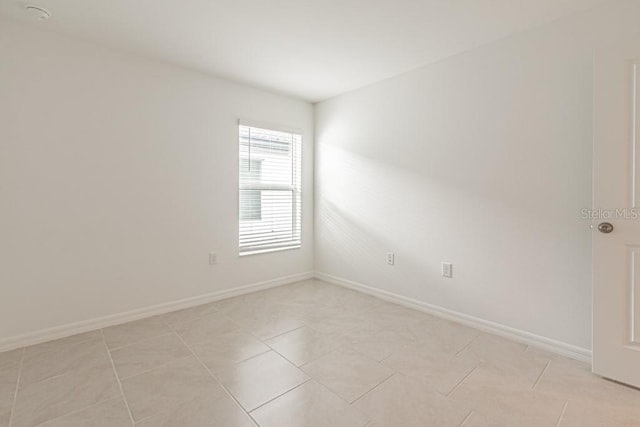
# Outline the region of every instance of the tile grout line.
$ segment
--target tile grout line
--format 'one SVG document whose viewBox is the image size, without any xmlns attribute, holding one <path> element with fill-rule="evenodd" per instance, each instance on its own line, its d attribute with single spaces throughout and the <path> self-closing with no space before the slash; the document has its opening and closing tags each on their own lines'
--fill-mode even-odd
<svg viewBox="0 0 640 427">
<path fill-rule="evenodd" d="M 220 314 L 224 315 L 224 313 L 221 313 L 219 309 L 215 306 L 211 306 L 213 310 L 213 312 L 205 314 L 200 314 L 192 318 L 175 322 L 175 325 L 178 326 L 181 324 L 190 322 L 208 316 L 215 314 Z M 177 313 L 181 311 L 189 310 L 213 304 L 214 303 L 206 303 L 194 306 L 167 312 L 159 315 L 159 316 L 168 317 L 173 313 Z M 169 326 L 171 327 L 171 325 L 165 318 L 161 319 Z"/>
<path fill-rule="evenodd" d="M 353 406 L 354 405 L 361 399 L 378 388 L 379 387 L 387 382 L 396 375 L 400 374 L 397 372 L 393 371 L 393 372 L 390 376 L 386 378 L 371 389 L 361 395 L 351 402 L 349 404 Z M 334 391 L 332 390 L 327 387 L 329 390 Z"/>
<path fill-rule="evenodd" d="M 471 418 L 474 413 L 474 409 L 473 411 L 472 409 L 462 422 L 459 427 L 464 427 L 464 426 Z"/>
<path fill-rule="evenodd" d="M 265 345 L 269 345 L 265 342 L 276 338 L 277 338 L 300 329 L 306 327 L 313 329 L 309 326 L 305 324 L 295 328 L 278 334 L 270 337 L 268 338 L 261 338 L 248 331 L 245 331 L 248 333 L 265 344 Z M 238 325 L 240 329 L 244 330 L 242 326 Z"/>
<path fill-rule="evenodd" d="M 445 396 L 447 397 L 451 397 L 455 392 L 467 378 L 477 370 L 478 366 L 475 366 L 472 370 L 459 381 Z"/>
<path fill-rule="evenodd" d="M 207 372 L 211 378 L 215 381 L 245 414 L 257 425 L 258 424 L 224 385 L 225 384 L 220 383 L 213 373 L 191 347 L 169 323 L 165 318 L 160 319 L 168 326 L 171 331 L 186 348 L 192 354 L 184 358 L 193 356 Z M 236 323 L 228 316 L 218 311 L 214 314 L 219 313 L 230 321 L 240 329 L 240 325 Z M 152 414 L 147 417 L 142 418 L 137 422 L 141 422 L 156 415 L 157 414 Z M 191 320 L 197 320 L 207 316 L 202 316 L 195 319 Z M 248 360 L 257 356 L 253 356 L 245 360 Z M 174 362 L 170 362 L 162 366 L 168 365 Z M 152 369 L 146 372 L 154 371 Z M 191 321 L 183 322 L 184 323 L 188 323 Z"/>
<path fill-rule="evenodd" d="M 89 335 L 94 332 L 100 331 L 99 329 L 95 329 L 86 332 L 57 339 L 47 341 L 37 344 L 32 345 L 25 347 L 25 352 L 27 348 L 32 348 L 41 346 L 45 344 L 49 344 L 54 343 L 65 340 L 69 338 L 73 338 L 82 335 Z M 52 348 L 48 348 L 50 349 L 43 350 L 30 356 L 25 353 L 25 360 L 43 355 L 54 351 L 56 350 Z M 94 339 L 90 336 L 87 336 L 86 338 L 67 344 L 70 345 L 75 345 L 86 344 Z"/>
<path fill-rule="evenodd" d="M 26 385 L 28 385 L 39 384 L 47 382 L 64 376 L 69 374 L 70 372 L 74 370 L 73 368 L 64 372 L 36 381 L 32 382 Z"/>
<path fill-rule="evenodd" d="M 299 370 L 309 377 L 308 379 L 293 388 L 288 390 L 253 409 L 246 412 L 248 413 L 252 412 L 289 392 L 294 390 L 310 381 L 315 381 L 319 384 L 316 380 L 306 373 L 301 367 L 321 358 L 337 350 L 339 347 L 329 351 L 325 354 L 314 359 L 298 365 L 281 353 L 267 342 L 271 340 L 306 327 L 318 334 L 327 335 L 314 329 L 304 322 L 302 326 L 266 339 L 264 339 L 254 336 L 251 332 L 247 332 L 269 348 L 269 350 L 246 359 L 244 361 L 257 357 L 271 351 L 279 355 Z"/>
<path fill-rule="evenodd" d="M 371 423 L 371 419 L 368 415 L 363 412 L 358 408 L 356 408 L 353 404 L 363 396 L 369 392 L 366 392 L 352 403 L 347 400 L 319 381 L 311 377 L 310 379 L 301 385 L 305 384 L 312 381 L 319 386 L 339 399 L 354 410 L 363 415 L 368 421 L 365 426 Z M 379 385 L 387 381 L 391 377 L 389 377 L 373 388 L 375 388 Z M 394 373 L 392 376 L 396 374 Z"/>
<path fill-rule="evenodd" d="M 258 354 L 253 355 L 244 359 L 232 363 L 227 367 L 217 372 L 225 371 L 241 363 L 245 362 L 263 355 L 269 352 L 274 352 L 276 351 L 270 348 L 269 349 Z M 193 352 L 195 357 L 196 356 L 199 360 L 199 357 Z M 211 375 L 215 377 L 215 375 L 212 371 Z M 189 349 L 192 351 L 190 348 Z"/>
<path fill-rule="evenodd" d="M 355 403 L 357 401 L 365 395 L 374 390 L 379 386 L 384 383 L 397 374 L 398 373 L 394 370 L 389 369 L 392 371 L 390 375 L 389 376 L 385 378 L 369 390 L 368 390 L 360 395 L 355 399 L 353 401 L 351 404 Z"/>
<path fill-rule="evenodd" d="M 559 427 L 561 424 L 565 414 L 566 410 L 568 406 L 569 402 L 567 400 L 564 405 L 561 413 L 556 424 L 556 427 Z"/>
<path fill-rule="evenodd" d="M 458 356 L 459 355 L 468 349 L 475 340 L 480 336 L 479 332 L 478 334 L 474 335 L 474 337 L 465 345 L 458 351 L 456 352 L 454 356 Z"/>
<path fill-rule="evenodd" d="M 227 387 L 218 380 L 215 375 L 197 355 L 193 350 L 190 345 L 188 345 L 178 333 L 174 329 L 174 332 L 179 339 L 205 369 L 209 374 L 223 389 L 227 394 L 236 404 L 257 426 L 258 424 L 251 414 L 251 412 L 259 408 L 306 383 L 307 382 L 313 379 L 310 377 L 302 383 L 276 396 L 268 401 L 249 411 L 244 408 Z M 269 350 L 245 359 L 237 363 L 241 363 L 253 359 L 272 351 L 279 355 L 279 353 L 265 342 L 266 341 L 296 330 L 306 326 L 305 323 L 301 326 L 266 339 L 261 338 L 255 335 L 246 329 L 231 318 L 222 313 L 224 317 L 225 317 L 238 327 L 238 331 L 251 335 L 263 344 L 269 348 Z M 283 356 L 282 357 L 298 369 L 301 369 Z"/>
<path fill-rule="evenodd" d="M 122 377 L 121 380 L 122 381 L 128 380 L 137 376 L 147 374 L 157 369 L 161 369 L 166 367 L 171 364 L 176 363 L 191 356 L 191 354 L 185 356 L 177 358 L 173 360 L 154 367 L 129 376 Z"/>
<path fill-rule="evenodd" d="M 113 400 L 119 399 L 119 396 L 115 395 L 99 401 L 88 406 L 85 406 L 57 416 L 48 419 L 32 427 L 38 427 L 53 421 L 59 420 L 68 416 L 74 415 L 95 407 L 110 401 Z"/>
<path fill-rule="evenodd" d="M 44 383 L 68 375 L 79 367 L 73 367 L 51 376 L 30 381 L 27 385 L 31 385 Z M 36 354 L 36 355 L 28 357 L 26 353 L 26 349 L 29 347 L 25 347 L 25 353 L 24 362 L 23 364 L 32 359 L 41 356 L 46 355 L 55 351 L 56 350 L 50 350 Z M 86 340 L 73 344 L 81 344 L 86 345 L 90 340 Z M 91 344 L 98 345 L 102 339 Z"/>
<path fill-rule="evenodd" d="M 28 383 L 27 385 L 39 384 L 51 381 L 67 375 L 75 369 L 71 368 L 61 373 L 35 381 Z M 28 347 L 24 347 L 24 356 L 21 360 L 20 365 L 20 379 L 22 379 L 22 375 L 21 373 L 25 362 L 30 359 L 26 356 L 26 351 Z M 51 352 L 50 350 L 43 352 L 31 357 L 37 357 L 37 356 Z M 90 340 L 86 340 L 77 343 L 82 344 L 87 342 Z"/>
<path fill-rule="evenodd" d="M 235 330 L 241 332 L 245 333 L 262 342 L 265 344 L 267 343 L 263 342 L 274 337 L 288 333 L 289 331 L 284 332 L 273 337 L 265 338 L 264 339 L 258 336 L 248 328 L 239 323 L 239 321 L 229 316 L 224 313 L 220 312 L 221 315 L 233 325 L 235 326 Z M 293 330 L 298 329 L 297 327 Z M 201 343 L 196 343 L 199 344 Z"/>
<path fill-rule="evenodd" d="M 337 334 L 342 335 L 346 333 L 351 332 L 361 327 L 363 325 L 357 325 L 357 324 L 352 327 L 343 330 L 339 332 L 333 331 L 335 332 L 330 332 L 322 331 L 318 329 L 315 328 L 309 324 L 303 322 L 305 326 L 313 330 L 318 333 L 328 335 Z"/>
<path fill-rule="evenodd" d="M 104 346 L 107 352 L 112 368 L 114 374 L 120 391 L 129 415 L 130 421 L 134 427 L 135 423 L 128 401 L 124 392 L 122 384 L 119 377 L 112 357 L 109 349 L 107 345 L 103 330 L 99 329 L 102 336 Z"/>
<path fill-rule="evenodd" d="M 14 394 L 9 421 L 8 427 L 11 427 L 13 421 L 17 399 L 20 383 L 24 361 L 26 353 L 26 346 L 22 350 L 18 374 L 16 381 L 16 388 Z"/>
<path fill-rule="evenodd" d="M 386 361 L 397 354 L 397 353 L 393 351 L 388 355 L 386 356 L 378 362 L 380 364 L 386 367 L 389 367 L 387 366 L 382 363 Z M 405 347 L 401 348 L 404 349 Z"/>
<path fill-rule="evenodd" d="M 268 344 L 264 343 L 264 344 L 268 346 L 270 350 L 268 351 L 272 351 L 275 353 L 280 356 L 288 362 L 294 366 L 298 369 L 302 371 L 301 366 L 307 363 L 310 363 L 311 361 L 310 362 L 306 362 L 300 365 L 298 365 L 274 348 L 269 346 Z M 262 353 L 263 354 L 267 352 Z"/>
<path fill-rule="evenodd" d="M 549 360 L 546 364 L 545 366 L 538 376 L 531 388 L 534 389 L 538 384 L 549 367 L 552 361 L 553 360 Z"/>
<path fill-rule="evenodd" d="M 173 333 L 175 331 L 171 330 L 169 332 L 163 333 L 159 335 L 154 335 L 150 337 L 144 338 L 138 341 L 133 342 L 128 344 L 112 348 L 106 347 L 110 349 L 108 350 L 111 352 L 119 351 L 120 350 L 131 347 L 153 340 L 167 336 Z M 106 344 L 106 340 L 105 338 L 105 342 Z"/>
<path fill-rule="evenodd" d="M 314 362 L 319 359 L 324 357 L 336 350 L 337 350 L 341 347 L 337 343 L 336 347 L 326 352 L 300 364 L 300 365 L 291 360 L 284 354 L 280 351 L 274 347 L 273 347 L 265 341 L 261 342 L 268 347 L 272 351 L 276 353 L 286 360 L 298 369 L 302 371 L 301 367 L 310 363 Z"/>
<path fill-rule="evenodd" d="M 250 411 L 246 411 L 250 414 L 260 408 L 263 407 L 268 404 L 290 392 L 293 391 L 307 383 L 314 380 L 312 377 L 310 377 L 306 379 L 306 380 L 299 384 L 274 397 L 254 408 Z"/>
<path fill-rule="evenodd" d="M 168 334 L 162 336 L 171 335 L 176 335 L 181 343 L 189 350 L 190 354 L 162 364 L 135 374 L 120 378 L 123 381 L 137 376 L 151 372 L 157 369 L 163 368 L 167 366 L 192 356 L 196 356 L 194 351 L 189 347 L 210 343 L 213 341 L 200 341 L 194 344 L 188 345 L 186 343 L 178 333 L 173 331 Z M 262 355 L 266 353 L 274 350 L 268 347 L 267 349 L 257 354 L 247 357 L 247 358 L 238 360 L 232 363 L 229 367 L 244 362 Z M 211 373 L 213 374 L 215 378 L 215 374 Z M 120 349 L 124 347 L 120 347 Z"/>
<path fill-rule="evenodd" d="M 162 320 L 169 329 L 173 332 L 177 332 L 177 328 L 183 327 L 188 324 L 201 320 L 214 315 L 219 315 L 234 326 L 239 330 L 243 330 L 242 326 L 235 321 L 235 320 L 224 313 L 217 311 L 208 314 L 195 317 L 191 319 L 185 320 L 180 321 L 173 324 L 167 320 L 162 318 Z M 170 312 L 165 314 L 171 314 L 175 312 Z"/>
<path fill-rule="evenodd" d="M 190 351 L 193 356 L 201 365 L 207 372 L 210 376 L 226 393 L 245 414 L 253 421 L 256 426 L 258 426 L 258 424 L 254 418 L 250 414 L 240 403 L 232 394 L 228 388 L 218 380 L 213 373 L 207 366 L 196 354 L 192 349 L 182 338 L 177 332 L 174 332 L 178 338 L 189 351 Z"/>
</svg>

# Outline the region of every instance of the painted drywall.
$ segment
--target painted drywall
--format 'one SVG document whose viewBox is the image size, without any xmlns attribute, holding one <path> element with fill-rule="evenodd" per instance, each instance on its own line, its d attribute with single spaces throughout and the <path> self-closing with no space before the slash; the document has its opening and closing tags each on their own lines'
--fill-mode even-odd
<svg viewBox="0 0 640 427">
<path fill-rule="evenodd" d="M 435 64 L 335 98 L 316 105 L 316 165 L 315 258 L 317 271 L 587 349 L 591 347 L 591 224 L 580 219 L 580 210 L 591 206 L 592 118 L 592 69 L 594 49 L 620 38 L 639 34 L 640 3 L 622 0 L 613 7 L 601 8 L 496 42 Z M 442 261 L 453 263 L 453 279 L 439 276 Z M 386 266 L 386 251 L 395 252 L 395 266 Z"/>
<path fill-rule="evenodd" d="M 120 313 L 313 270 L 313 108 L 311 104 L 224 81 L 168 65 L 9 22 L 0 23 L 0 341 L 39 330 Z M 238 256 L 237 184 L 238 160 L 237 122 L 239 118 L 303 129 L 303 243 L 300 249 L 243 257 Z M 218 253 L 218 265 L 208 265 L 208 252 Z"/>
</svg>

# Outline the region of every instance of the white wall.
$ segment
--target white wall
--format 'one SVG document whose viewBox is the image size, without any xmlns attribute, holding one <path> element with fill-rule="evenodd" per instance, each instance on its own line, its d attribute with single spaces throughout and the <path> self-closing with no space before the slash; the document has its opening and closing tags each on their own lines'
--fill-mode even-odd
<svg viewBox="0 0 640 427">
<path fill-rule="evenodd" d="M 0 341 L 26 333 L 308 271 L 313 270 L 313 107 L 308 103 L 233 84 L 190 71 L 7 22 L 0 22 Z M 238 258 L 237 218 L 238 118 L 304 129 L 303 242 L 302 249 Z M 219 266 L 208 266 L 208 252 L 217 250 Z"/>
<path fill-rule="evenodd" d="M 449 59 L 316 105 L 316 269 L 322 272 L 584 348 L 591 346 L 591 233 L 588 223 L 580 219 L 580 209 L 591 206 L 592 92 L 593 47 L 640 31 L 640 4 L 636 1 L 620 1 L 615 8 L 602 8 L 488 45 Z M 448 261 L 454 264 L 454 279 L 440 278 L 440 261 Z M 394 268 L 384 264 L 387 250 L 397 253 Z"/>
</svg>

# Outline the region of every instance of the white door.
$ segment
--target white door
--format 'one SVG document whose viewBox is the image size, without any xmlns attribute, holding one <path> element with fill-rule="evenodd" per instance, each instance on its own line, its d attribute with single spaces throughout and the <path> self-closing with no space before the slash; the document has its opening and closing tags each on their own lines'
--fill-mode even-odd
<svg viewBox="0 0 640 427">
<path fill-rule="evenodd" d="M 593 292 L 593 371 L 601 376 L 640 387 L 640 87 L 640 39 L 611 46 L 596 53 L 595 60 L 594 121 L 594 209 L 591 214 L 594 219 L 593 250 L 594 275 Z"/>
</svg>

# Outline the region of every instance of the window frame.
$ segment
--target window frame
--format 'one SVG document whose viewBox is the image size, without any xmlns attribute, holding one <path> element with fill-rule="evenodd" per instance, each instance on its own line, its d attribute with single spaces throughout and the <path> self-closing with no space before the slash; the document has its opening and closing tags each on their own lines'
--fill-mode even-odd
<svg viewBox="0 0 640 427">
<path fill-rule="evenodd" d="M 300 248 L 302 244 L 302 225 L 303 181 L 302 177 L 303 161 L 302 153 L 304 134 L 298 129 L 253 122 L 249 122 L 245 120 L 239 120 L 237 129 L 238 153 L 238 165 L 240 169 L 243 158 L 241 153 L 242 147 L 242 127 L 256 128 L 269 132 L 278 132 L 290 134 L 292 138 L 291 143 L 291 173 L 292 181 L 291 185 L 257 184 L 243 186 L 240 180 L 242 171 L 238 170 L 238 211 L 237 215 L 238 223 L 238 255 L 241 257 L 245 256 Z M 292 240 L 273 243 L 267 241 L 258 245 L 246 246 L 241 246 L 241 237 L 242 223 L 250 220 L 241 220 L 241 194 L 242 190 L 273 191 L 280 191 L 291 192 L 291 201 L 292 223 L 291 230 Z M 250 163 L 254 160 L 249 157 L 244 159 Z"/>
</svg>

